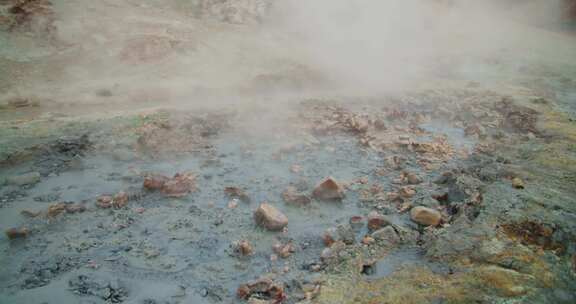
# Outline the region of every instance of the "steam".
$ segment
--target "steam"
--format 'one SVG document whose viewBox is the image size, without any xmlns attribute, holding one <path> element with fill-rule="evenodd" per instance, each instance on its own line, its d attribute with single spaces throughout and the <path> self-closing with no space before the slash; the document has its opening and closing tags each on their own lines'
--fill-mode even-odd
<svg viewBox="0 0 576 304">
<path fill-rule="evenodd" d="M 336 83 L 336 87 L 358 94 L 374 93 L 407 89 L 423 81 L 427 81 L 439 76 L 448 74 L 459 68 L 457 59 L 480 61 L 497 55 L 501 50 L 518 51 L 521 57 L 523 45 L 518 40 L 518 23 L 548 24 L 558 16 L 559 1 L 490 1 L 456 0 L 452 1 L 412 0 L 369 0 L 359 1 L 337 0 L 292 0 L 278 2 L 270 21 L 292 33 L 298 46 L 305 50 L 309 64 L 320 69 Z M 538 37 L 524 37 L 521 39 L 533 39 Z"/>
<path fill-rule="evenodd" d="M 46 63 L 37 67 L 40 76 L 19 83 L 14 91 L 38 95 L 43 99 L 66 103 L 131 103 L 146 102 L 161 105 L 173 101 L 197 105 L 218 104 L 215 100 L 251 99 L 272 93 L 277 97 L 313 94 L 346 94 L 367 96 L 407 90 L 445 78 L 461 80 L 484 80 L 482 73 L 488 62 L 513 59 L 521 61 L 542 44 L 540 30 L 526 30 L 526 24 L 550 27 L 561 15 L 559 9 L 561 0 L 244 0 L 138 1 L 63 1 L 56 1 L 60 38 L 69 46 L 45 58 Z M 196 19 L 197 2 L 205 8 L 213 1 L 221 11 L 227 11 L 227 2 L 237 8 L 247 7 L 243 18 L 226 17 L 214 20 Z M 258 23 L 228 24 L 226 20 L 262 20 Z M 265 15 L 249 18 L 252 11 L 264 13 L 263 7 L 269 7 Z M 269 6 L 259 4 L 272 2 Z"/>
</svg>

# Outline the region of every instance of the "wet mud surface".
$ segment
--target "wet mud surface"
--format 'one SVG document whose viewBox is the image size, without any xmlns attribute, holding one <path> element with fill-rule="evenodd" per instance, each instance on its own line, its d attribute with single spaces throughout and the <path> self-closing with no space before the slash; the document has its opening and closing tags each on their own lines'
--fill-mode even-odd
<svg viewBox="0 0 576 304">
<path fill-rule="evenodd" d="M 7 234 L 2 239 L 1 303 L 236 303 L 247 300 L 253 303 L 337 303 L 362 302 L 365 296 L 393 302 L 403 297 L 394 293 L 369 291 L 391 279 L 407 283 L 397 294 L 413 288 L 411 300 L 439 302 L 491 301 L 511 297 L 523 297 L 529 302 L 539 297 L 568 304 L 573 298 L 574 283 L 571 257 L 575 254 L 574 239 L 573 178 L 562 187 L 547 188 L 548 194 L 538 192 L 538 177 L 524 170 L 521 159 L 511 157 L 503 147 L 517 147 L 530 142 L 547 142 L 554 135 L 540 127 L 542 113 L 503 96 L 468 92 L 475 103 L 438 102 L 439 95 L 427 93 L 380 106 L 378 102 L 352 103 L 311 100 L 286 110 L 281 120 L 263 110 L 257 115 L 267 120 L 263 131 L 253 113 L 207 113 L 202 119 L 192 114 L 163 112 L 147 118 L 126 133 L 64 137 L 34 150 L 31 158 L 6 166 L 3 172 L 1 227 Z M 288 218 L 288 227 L 272 232 L 258 225 L 253 214 L 262 202 L 267 202 Z M 190 188 L 159 192 L 143 186 L 146 177 L 164 175 L 168 179 L 178 173 L 188 173 L 193 184 Z M 327 201 L 316 195 L 315 187 L 325 178 L 332 177 L 343 194 L 340 199 Z M 350 290 L 350 300 L 333 298 Z M 553 212 L 543 211 L 554 203 Z M 418 274 L 416 278 L 406 277 L 407 273 Z M 470 292 L 482 285 L 482 292 Z"/>
</svg>

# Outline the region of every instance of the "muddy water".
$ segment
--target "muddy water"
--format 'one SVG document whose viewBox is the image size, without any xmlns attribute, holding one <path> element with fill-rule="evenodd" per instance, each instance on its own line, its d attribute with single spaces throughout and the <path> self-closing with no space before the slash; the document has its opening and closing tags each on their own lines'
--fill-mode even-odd
<svg viewBox="0 0 576 304">
<path fill-rule="evenodd" d="M 24 187 L 4 186 L 3 193 L 15 192 L 20 195 L 8 202 L 0 215 L 0 230 L 21 226 L 32 227 L 33 234 L 25 241 L 10 241 L 3 235 L 1 241 L 3 271 L 0 278 L 0 303 L 52 303 L 90 301 L 86 303 L 117 302 L 141 303 L 146 300 L 189 303 L 233 303 L 238 285 L 268 272 L 279 273 L 281 280 L 289 286 L 295 282 L 312 281 L 318 274 L 307 271 L 307 266 L 318 261 L 323 247 L 321 236 L 326 229 L 348 222 L 351 216 L 367 214 L 371 209 L 361 203 L 357 191 L 348 191 L 342 202 L 315 202 L 305 207 L 289 206 L 282 201 L 281 194 L 290 184 L 309 193 L 318 181 L 329 175 L 348 185 L 351 190 L 358 190 L 358 178 L 366 178 L 365 184 L 390 185 L 392 176 L 374 174 L 374 170 L 383 166 L 386 155 L 362 148 L 353 136 L 341 135 L 318 137 L 289 137 L 277 135 L 254 135 L 231 132 L 222 134 L 213 141 L 213 153 L 173 158 L 145 159 L 124 150 L 105 154 L 94 153 L 75 160 L 71 170 L 43 177 L 39 184 Z M 151 171 L 168 175 L 187 171 L 196 173 L 198 191 L 182 199 L 168 199 L 156 194 L 141 191 L 142 175 Z M 286 233 L 269 232 L 255 226 L 252 214 L 257 205 L 264 201 L 270 202 L 287 215 L 290 224 Z M 402 262 L 428 266 L 428 261 L 414 249 L 401 250 L 376 264 L 374 277 L 386 276 Z M 51 204 L 60 201 L 84 202 L 89 209 L 84 213 L 29 219 L 19 213 L 24 210 L 43 211 Z M 430 122 L 422 127 L 437 135 L 443 133 L 456 148 L 472 148 L 475 142 L 464 137 L 462 131 L 440 122 Z M 122 210 L 101 210 L 94 206 L 95 198 L 103 194 L 114 194 L 120 191 L 130 192 L 132 199 L 128 209 Z M 292 240 L 298 249 L 289 259 L 271 259 L 273 243 Z M 238 201 L 237 208 L 228 208 L 231 199 L 222 191 L 229 185 L 247 190 L 252 202 Z M 231 243 L 243 239 L 251 241 L 256 253 L 249 257 L 234 257 Z M 1 172 L 3 177 L 30 172 L 34 167 L 25 165 Z M 410 223 L 407 214 L 391 216 L 393 222 L 401 225 Z M 114 292 L 122 294 L 120 300 L 107 296 L 114 285 Z M 367 233 L 365 228 L 356 232 L 357 242 Z M 77 284 L 78 278 L 83 278 L 83 284 Z"/>
</svg>

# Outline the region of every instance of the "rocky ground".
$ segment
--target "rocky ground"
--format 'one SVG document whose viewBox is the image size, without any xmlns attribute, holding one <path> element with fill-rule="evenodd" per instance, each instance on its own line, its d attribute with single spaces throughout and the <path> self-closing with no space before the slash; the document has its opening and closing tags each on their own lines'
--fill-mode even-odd
<svg viewBox="0 0 576 304">
<path fill-rule="evenodd" d="M 189 56 L 193 67 L 209 57 L 209 47 L 226 45 L 261 38 L 260 34 L 240 39 L 237 33 L 249 30 L 220 24 L 198 27 L 164 11 L 162 18 L 175 17 L 158 27 L 158 12 L 144 5 L 129 8 L 133 18 L 127 24 L 130 40 L 110 29 L 87 39 L 83 52 L 69 45 L 58 51 L 47 45 L 26 50 L 51 50 L 52 56 L 15 53 L 4 48 L 2 67 L 30 82 L 31 94 L 11 78 L 4 80 L 0 112 L 0 229 L 5 232 L 0 239 L 0 303 L 543 303 L 572 303 L 576 302 L 576 66 L 573 61 L 576 45 L 573 34 L 532 29 L 540 40 L 525 42 L 530 54 L 507 49 L 472 60 L 465 56 L 452 58 L 433 79 L 387 94 L 351 94 L 319 92 L 277 95 L 275 91 L 324 85 L 327 79 L 305 64 L 277 60 L 287 51 L 243 53 L 239 50 L 225 59 L 244 57 L 240 73 L 221 80 L 219 88 L 208 81 L 227 65 L 214 61 L 214 69 L 157 78 Z M 225 1 L 213 7 L 208 2 L 197 1 L 203 16 L 235 24 L 257 23 L 264 7 L 257 1 L 246 1 L 244 10 L 226 10 Z M 88 48 L 98 45 L 125 47 L 110 50 L 111 58 L 139 63 L 124 70 L 100 71 L 87 58 L 108 63 Z M 183 77 L 199 77 L 192 90 L 183 90 L 185 83 L 169 84 Z M 84 54 L 60 74 L 60 63 L 69 61 L 73 54 Z M 205 104 L 182 102 L 179 97 L 192 93 Z M 185 51 L 192 42 L 200 44 L 193 56 Z M 74 78 L 93 71 L 93 82 Z M 193 37 L 203 31 L 212 34 L 199 42 Z"/>
</svg>

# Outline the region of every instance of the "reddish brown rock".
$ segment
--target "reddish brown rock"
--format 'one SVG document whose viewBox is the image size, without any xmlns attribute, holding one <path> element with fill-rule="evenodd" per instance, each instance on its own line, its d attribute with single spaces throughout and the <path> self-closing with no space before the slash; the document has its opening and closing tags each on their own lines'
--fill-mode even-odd
<svg viewBox="0 0 576 304">
<path fill-rule="evenodd" d="M 172 178 L 164 183 L 163 188 L 162 186 L 161 191 L 165 196 L 177 198 L 185 196 L 192 192 L 196 191 L 195 175 L 189 173 L 178 173 Z"/>
<path fill-rule="evenodd" d="M 55 217 L 62 213 L 66 211 L 66 203 L 62 202 L 54 204 L 53 204 L 48 207 L 47 212 L 48 217 Z"/>
<path fill-rule="evenodd" d="M 371 211 L 367 217 L 368 219 L 368 228 L 373 231 L 381 228 L 390 224 L 389 220 L 383 215 L 375 211 Z"/>
<path fill-rule="evenodd" d="M 399 196 L 403 198 L 409 198 L 413 197 L 416 193 L 416 191 L 411 187 L 402 187 L 398 192 Z"/>
<path fill-rule="evenodd" d="M 5 232 L 7 237 L 11 240 L 19 239 L 23 239 L 27 237 L 28 237 L 29 233 L 30 233 L 29 229 L 28 229 L 24 227 L 19 227 L 21 228 L 13 228 L 9 229 Z"/>
<path fill-rule="evenodd" d="M 422 225 L 429 226 L 435 226 L 439 225 L 442 219 L 441 213 L 439 211 L 429 208 L 420 206 L 412 208 L 410 212 L 411 217 L 412 221 Z"/>
<path fill-rule="evenodd" d="M 313 197 L 320 200 L 340 200 L 344 198 L 344 189 L 336 180 L 331 177 L 328 177 L 322 181 L 314 188 L 313 193 Z"/>
<path fill-rule="evenodd" d="M 254 217 L 255 221 L 258 225 L 263 227 L 269 230 L 276 231 L 281 230 L 288 225 L 288 218 L 282 213 L 277 209 L 271 205 L 267 203 L 262 203 L 254 213 Z"/>
<path fill-rule="evenodd" d="M 161 190 L 164 186 L 165 183 L 170 180 L 168 177 L 161 175 L 154 174 L 156 175 L 152 175 L 145 177 L 143 184 L 143 187 L 148 190 L 155 191 Z"/>
<path fill-rule="evenodd" d="M 273 300 L 277 303 L 281 303 L 285 298 L 284 287 L 279 283 L 275 282 L 269 278 L 263 278 L 254 280 L 244 284 L 240 285 L 237 290 L 237 294 L 238 298 L 242 299 L 247 300 L 253 295 L 258 295 L 265 300 Z"/>
<path fill-rule="evenodd" d="M 123 191 L 122 191 L 117 194 L 114 197 L 112 201 L 112 206 L 117 209 L 119 209 L 123 208 L 127 206 L 129 201 L 129 197 L 127 193 Z"/>
<path fill-rule="evenodd" d="M 251 244 L 248 240 L 241 240 L 239 241 L 234 243 L 234 250 L 237 255 L 245 256 L 249 256 L 253 254 L 254 250 Z"/>
<path fill-rule="evenodd" d="M 225 194 L 232 198 L 238 199 L 248 204 L 251 200 L 247 193 L 242 189 L 237 187 L 227 187 L 223 190 Z"/>
<path fill-rule="evenodd" d="M 356 231 L 356 230 L 360 230 L 364 225 L 365 219 L 361 216 L 353 216 L 349 218 L 349 223 L 352 229 Z"/>
<path fill-rule="evenodd" d="M 108 195 L 103 195 L 97 198 L 96 206 L 103 209 L 111 208 L 112 207 L 113 197 Z"/>
<path fill-rule="evenodd" d="M 311 203 L 311 199 L 306 195 L 300 192 L 294 187 L 290 186 L 282 193 L 283 200 L 288 204 L 298 206 L 303 206 L 308 205 Z"/>
<path fill-rule="evenodd" d="M 324 233 L 322 237 L 325 246 L 329 247 L 338 239 L 337 234 L 336 228 L 328 228 Z"/>
<path fill-rule="evenodd" d="M 292 242 L 289 242 L 285 244 L 278 243 L 274 244 L 272 248 L 275 253 L 282 258 L 287 258 L 291 255 L 296 251 L 296 249 Z"/>
<path fill-rule="evenodd" d="M 82 204 L 74 203 L 69 203 L 65 205 L 65 208 L 66 212 L 72 214 L 77 213 L 81 213 L 86 211 L 86 207 Z"/>
</svg>

